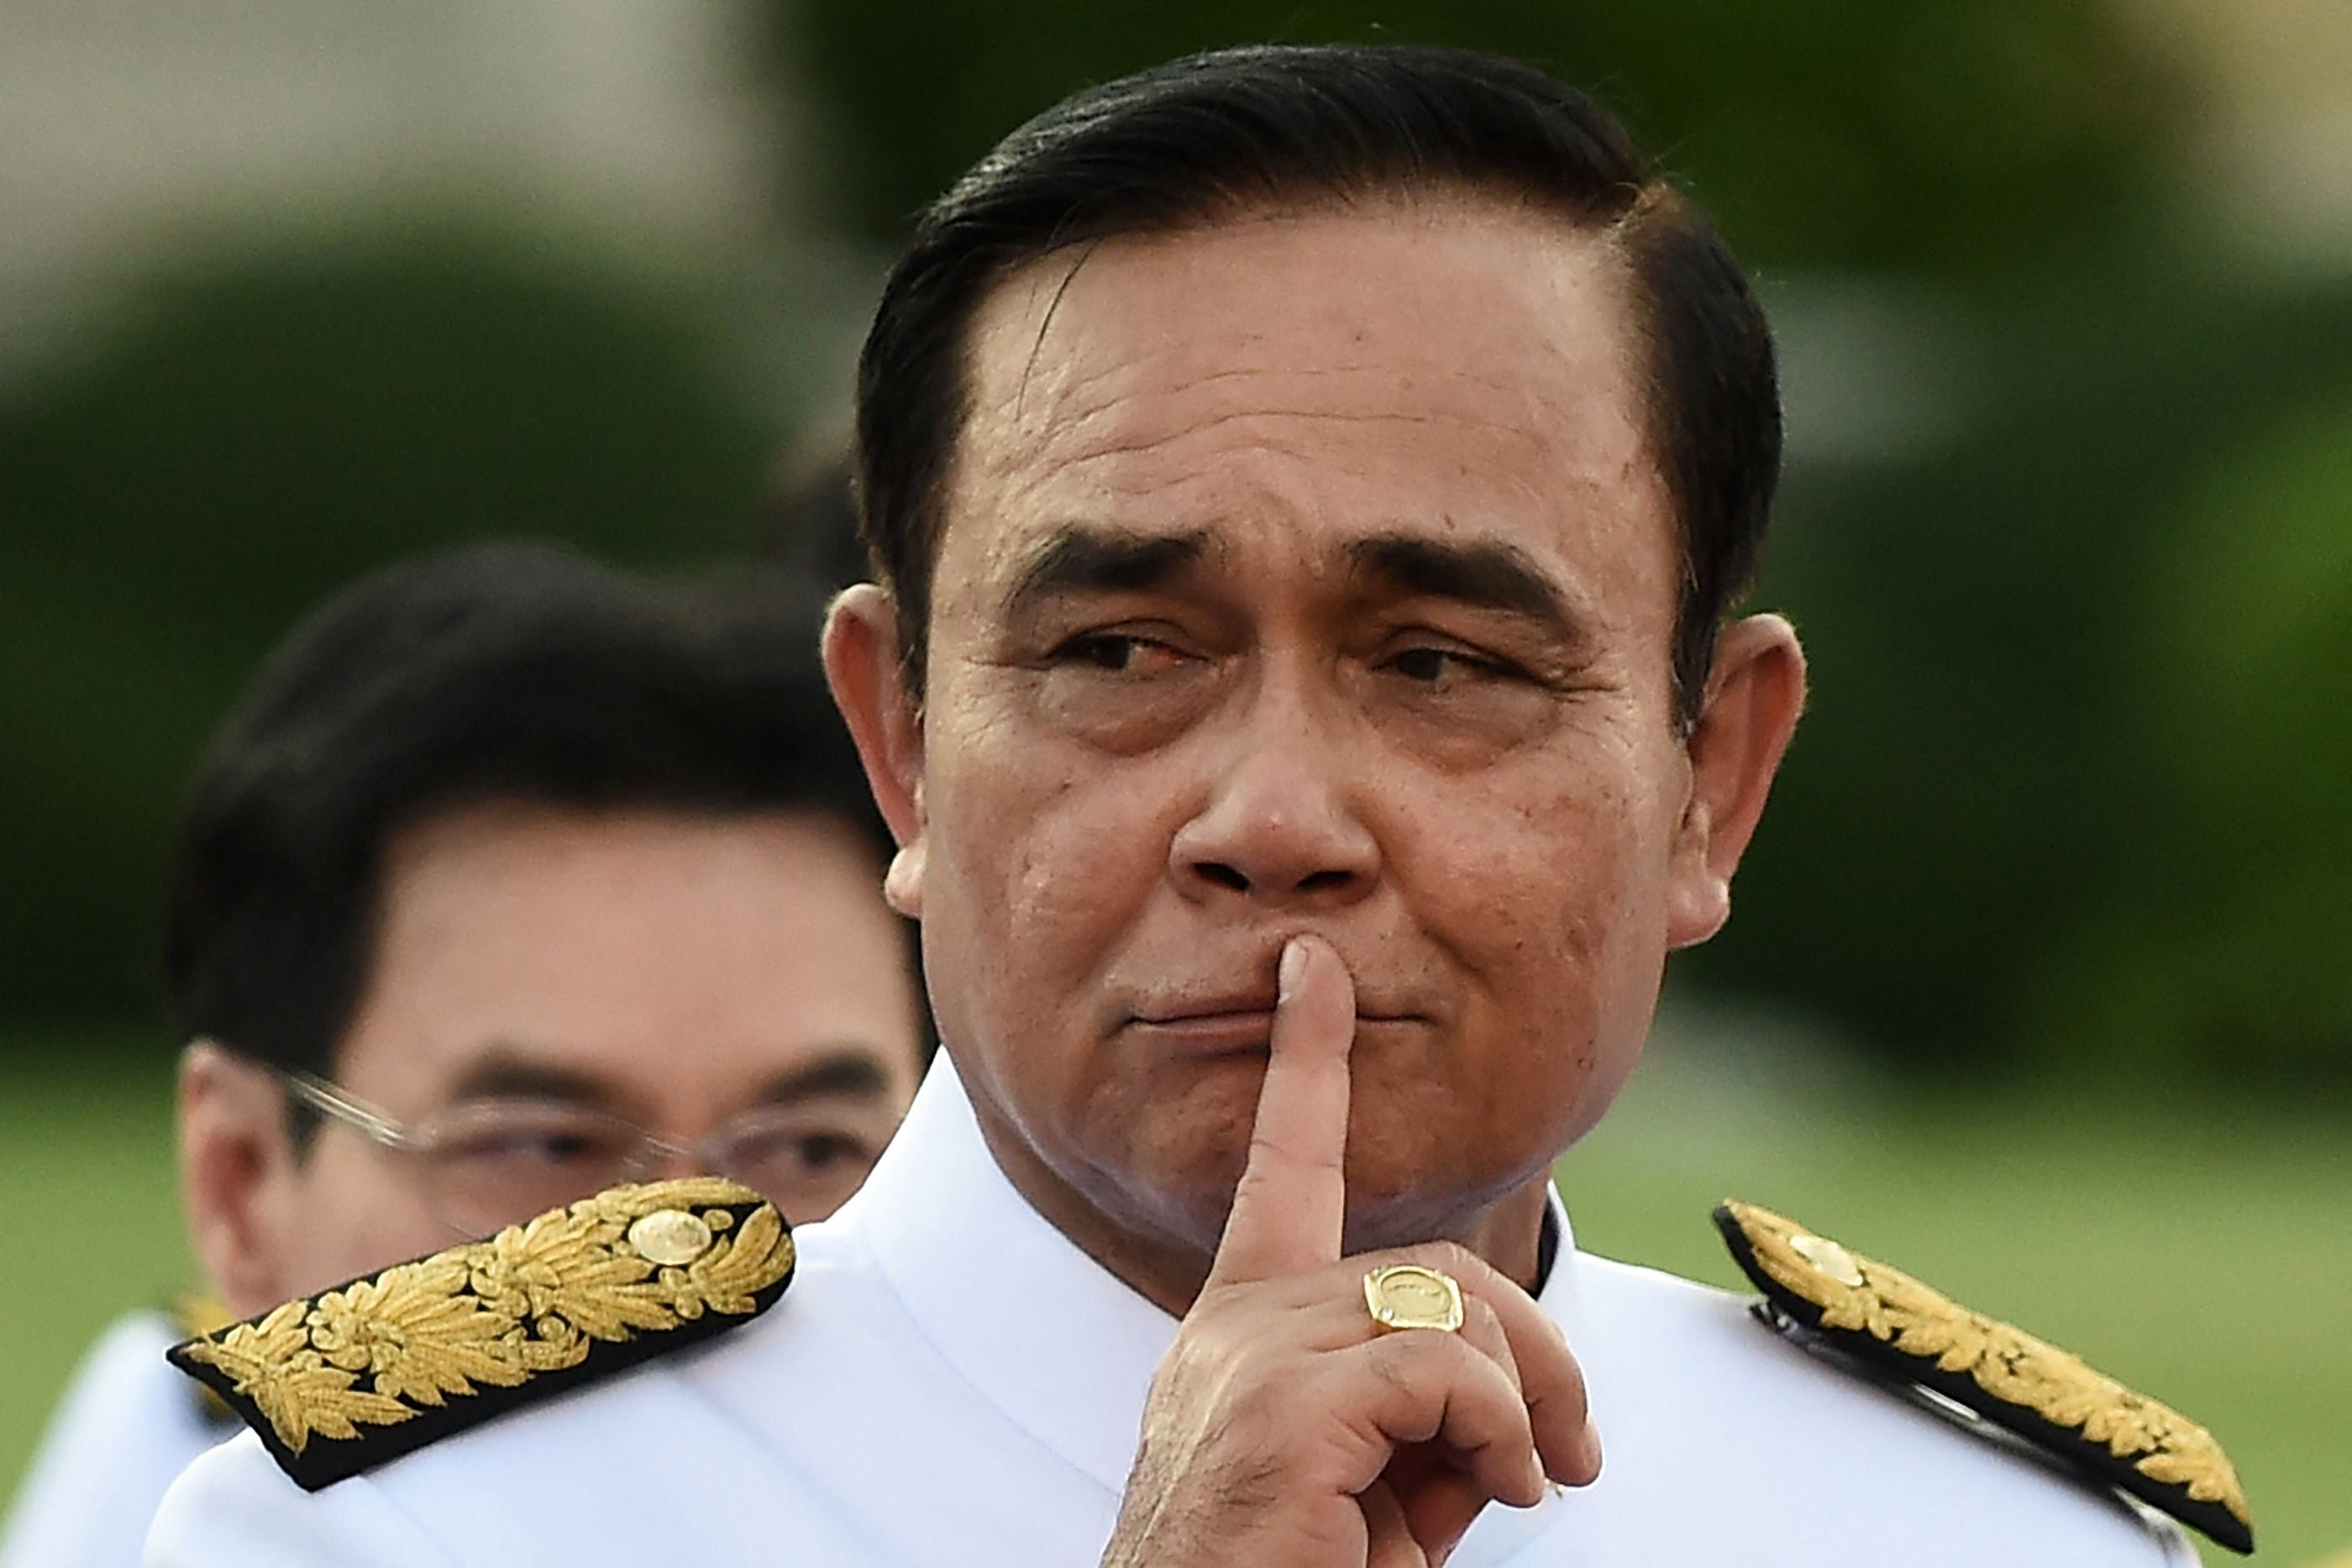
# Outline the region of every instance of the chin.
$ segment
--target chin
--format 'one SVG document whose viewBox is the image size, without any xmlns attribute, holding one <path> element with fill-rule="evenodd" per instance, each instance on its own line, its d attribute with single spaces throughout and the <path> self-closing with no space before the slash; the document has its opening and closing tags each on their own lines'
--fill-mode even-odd
<svg viewBox="0 0 2352 1568">
<path fill-rule="evenodd" d="M 1181 1127 L 1172 1114 L 1147 1119 L 1122 1153 L 1097 1162 L 1114 1201 L 1098 1205 L 1131 1223 L 1166 1234 L 1189 1248 L 1213 1255 L 1219 1242 L 1248 1153 L 1250 1122 L 1210 1121 Z"/>
</svg>

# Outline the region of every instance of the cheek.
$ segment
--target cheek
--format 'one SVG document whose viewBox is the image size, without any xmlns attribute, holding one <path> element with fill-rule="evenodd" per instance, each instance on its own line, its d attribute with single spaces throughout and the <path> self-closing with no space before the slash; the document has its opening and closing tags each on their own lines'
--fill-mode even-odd
<svg viewBox="0 0 2352 1568">
<path fill-rule="evenodd" d="M 1112 953 L 1165 877 L 1168 835 L 1166 768 L 1114 759 L 999 725 L 961 742 L 945 769 L 935 757 L 930 781 L 930 837 L 924 890 L 925 947 L 955 971 L 951 984 L 934 988 L 942 1024 L 969 1031 L 977 1019 L 952 1019 L 961 989 L 978 985 L 1005 1004 L 1032 1015 L 1055 997 L 1073 998 Z"/>
<path fill-rule="evenodd" d="M 335 1139 L 331 1147 L 322 1144 L 309 1161 L 291 1222 L 289 1248 L 293 1292 L 310 1294 L 448 1246 L 460 1237 L 431 1215 L 418 1176 L 400 1161 L 378 1155 L 373 1149 L 351 1147 L 352 1140 Z"/>
<path fill-rule="evenodd" d="M 1469 800 L 1456 789 L 1426 803 L 1429 813 L 1443 813 L 1428 866 L 1412 868 L 1408 879 L 1421 889 L 1426 924 L 1484 981 L 1482 1000 L 1499 1011 L 1498 1028 L 1549 1042 L 1545 1059 L 1571 1055 L 1588 1059 L 1624 1027 L 1629 998 L 1645 1021 L 1662 952 L 1672 814 L 1645 771 L 1621 766 L 1561 769 L 1555 763 L 1540 790 L 1525 779 L 1503 780 Z"/>
<path fill-rule="evenodd" d="M 1029 923 L 1049 928 L 1070 921 L 1097 921 L 1149 891 L 1165 855 L 1153 848 L 1160 803 L 1168 796 L 1166 758 L 1124 759 L 1058 736 L 1036 723 L 1016 681 L 992 679 L 962 705 L 950 756 L 933 755 L 932 776 L 933 854 L 947 849 L 953 887 L 947 891 L 1013 918 L 1016 925 L 998 928 L 1017 941 Z"/>
</svg>

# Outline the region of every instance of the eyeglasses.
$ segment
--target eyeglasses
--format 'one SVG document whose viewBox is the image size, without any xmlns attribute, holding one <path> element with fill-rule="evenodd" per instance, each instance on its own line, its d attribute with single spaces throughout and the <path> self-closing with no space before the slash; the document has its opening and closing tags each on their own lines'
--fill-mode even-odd
<svg viewBox="0 0 2352 1568">
<path fill-rule="evenodd" d="M 827 1215 L 862 1184 L 896 1125 L 883 1107 L 765 1105 L 745 1111 L 692 1145 L 674 1142 L 618 1115 L 563 1101 L 502 1098 L 464 1102 L 411 1123 L 401 1122 L 322 1077 L 299 1071 L 273 1069 L 295 1100 L 414 1162 L 426 1205 L 435 1217 L 461 1234 L 481 1236 L 621 1183 L 643 1180 L 677 1163 L 727 1176 L 766 1196 L 792 1219 L 809 1219 Z"/>
</svg>

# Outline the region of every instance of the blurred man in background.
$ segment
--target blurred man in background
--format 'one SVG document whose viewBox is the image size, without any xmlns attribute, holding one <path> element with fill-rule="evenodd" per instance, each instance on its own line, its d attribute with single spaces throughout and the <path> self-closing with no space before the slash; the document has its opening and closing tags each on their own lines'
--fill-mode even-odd
<svg viewBox="0 0 2352 1568">
<path fill-rule="evenodd" d="M 184 1040 L 178 1121 L 188 1232 L 224 1313 L 240 1315 L 631 1179 L 713 1170 L 761 1190 L 795 1220 L 826 1215 L 859 1185 L 907 1107 L 928 1048 L 906 929 L 878 893 L 887 841 L 815 664 L 816 603 L 779 583 L 678 594 L 550 549 L 497 546 L 438 556 L 368 579 L 317 611 L 268 664 L 196 771 L 176 841 L 166 933 L 172 1006 Z M 161 1354 L 185 1329 L 159 1312 L 118 1323 L 85 1363 L 26 1482 L 0 1557 L 8 1568 L 94 1568 L 134 1562 L 156 1500 L 187 1460 L 226 1434 Z"/>
</svg>

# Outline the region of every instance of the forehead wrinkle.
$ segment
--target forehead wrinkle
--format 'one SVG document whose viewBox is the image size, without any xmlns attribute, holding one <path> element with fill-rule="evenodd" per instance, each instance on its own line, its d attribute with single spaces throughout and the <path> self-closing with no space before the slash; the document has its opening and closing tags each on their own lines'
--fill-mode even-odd
<svg viewBox="0 0 2352 1568">
<path fill-rule="evenodd" d="M 1276 513 L 1324 509 L 1323 480 L 1381 484 L 1391 456 L 1381 431 L 1420 431 L 1412 444 L 1452 451 L 1442 473 L 1404 476 L 1466 489 L 1447 498 L 1456 507 L 1482 497 L 1509 512 L 1536 498 L 1549 516 L 1564 504 L 1612 527 L 1665 488 L 1654 466 L 1641 391 L 1638 333 L 1628 335 L 1620 258 L 1591 235 L 1534 236 L 1568 265 L 1535 281 L 1524 302 L 1542 319 L 1580 319 L 1596 295 L 1617 330 L 1559 337 L 1541 330 L 1477 346 L 1414 331 L 1413 297 L 1369 318 L 1352 340 L 1244 299 L 1203 332 L 1152 331 L 1158 297 L 1167 287 L 1190 299 L 1220 273 L 1230 234 L 1216 232 L 1111 243 L 1124 267 L 1132 250 L 1147 270 L 1134 277 L 1095 257 L 1102 246 L 1007 278 L 987 299 L 971 345 L 985 428 L 971 430 L 970 475 L 986 474 L 998 515 L 1045 523 L 1129 498 L 1150 504 L 1137 522 L 1256 513 L 1258 503 L 1234 509 L 1234 485 L 1266 491 Z M 1448 204 L 1439 216 L 1483 226 L 1523 214 Z M 1538 368 L 1514 351 L 1532 344 L 1549 363 Z M 1308 215 L 1268 214 L 1270 231 Z M 1234 462 L 1281 464 L 1245 475 Z M 1450 389 L 1476 389 L 1483 397 L 1454 397 Z M 1353 430 L 1343 441 L 1316 435 Z"/>
<path fill-rule="evenodd" d="M 1345 460 L 1343 455 L 1318 445 L 1295 446 L 1280 435 L 1284 425 L 1451 430 L 1483 436 L 1540 455 L 1552 455 L 1548 421 L 1541 416 L 1542 399 L 1508 377 L 1455 377 L 1521 394 L 1528 408 L 1526 422 L 1496 419 L 1481 411 L 1443 405 L 1339 408 L 1262 402 L 1198 413 L 1163 406 L 1198 389 L 1244 380 L 1292 382 L 1375 375 L 1392 384 L 1393 371 L 1369 364 L 1306 369 L 1255 367 L 1209 371 L 1167 388 L 1154 387 L 1138 392 L 1118 385 L 1072 408 L 1080 393 L 1118 375 L 1118 366 L 1071 380 L 1063 392 L 1063 406 L 1039 408 L 1023 421 L 1019 438 L 999 451 L 999 471 L 1034 465 L 1074 467 L 1120 456 L 1146 455 L 1222 433 L 1237 424 L 1263 423 L 1266 431 L 1239 449 L 1307 459 L 1319 465 Z M 1149 419 L 1122 417 L 1139 402 L 1146 406 Z"/>
<path fill-rule="evenodd" d="M 1044 352 L 1045 340 L 1063 302 L 1080 272 L 1104 242 L 1099 239 L 1087 243 L 1072 261 L 1052 293 L 1040 318 L 1013 398 L 1014 422 L 1019 422 L 1031 380 Z"/>
</svg>

